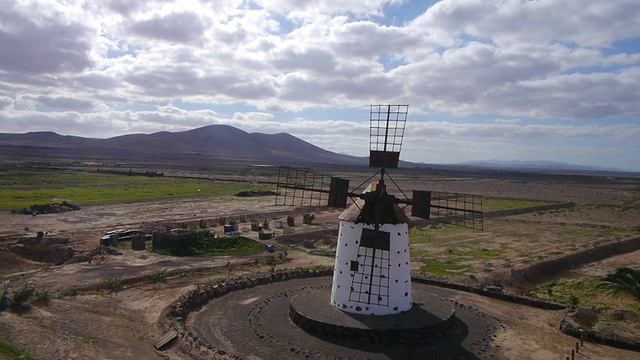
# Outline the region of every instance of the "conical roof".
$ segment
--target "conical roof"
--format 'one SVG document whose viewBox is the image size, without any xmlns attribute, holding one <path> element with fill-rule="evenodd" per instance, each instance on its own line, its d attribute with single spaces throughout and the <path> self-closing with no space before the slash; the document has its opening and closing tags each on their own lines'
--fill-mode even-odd
<svg viewBox="0 0 640 360">
<path fill-rule="evenodd" d="M 377 191 L 378 182 L 373 182 L 362 192 L 362 197 L 358 199 L 339 216 L 339 219 L 355 223 L 376 224 L 380 225 L 388 224 L 409 223 L 408 218 L 398 204 L 398 199 L 389 194 L 384 190 L 380 192 Z"/>
</svg>

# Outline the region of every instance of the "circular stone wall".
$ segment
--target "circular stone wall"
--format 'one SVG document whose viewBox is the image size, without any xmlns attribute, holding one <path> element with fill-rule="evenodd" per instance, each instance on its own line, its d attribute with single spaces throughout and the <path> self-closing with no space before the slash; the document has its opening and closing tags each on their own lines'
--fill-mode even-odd
<svg viewBox="0 0 640 360">
<path fill-rule="evenodd" d="M 186 330 L 196 343 L 214 350 L 213 354 L 221 354 L 237 356 L 242 358 L 291 359 L 313 358 L 320 359 L 350 358 L 355 359 L 430 358 L 449 358 L 464 359 L 495 358 L 495 349 L 491 338 L 504 329 L 499 320 L 472 307 L 447 299 L 455 296 L 457 291 L 416 283 L 412 286 L 414 295 L 423 292 L 439 296 L 453 307 L 456 315 L 451 317 L 451 323 L 447 333 L 436 340 L 429 339 L 419 344 L 388 344 L 330 337 L 311 333 L 300 328 L 291 321 L 288 315 L 292 299 L 298 295 L 328 288 L 331 284 L 331 277 L 318 277 L 263 283 L 210 297 L 207 304 L 190 313 L 185 322 Z M 429 310 L 429 305 L 425 303 L 425 308 Z"/>
</svg>

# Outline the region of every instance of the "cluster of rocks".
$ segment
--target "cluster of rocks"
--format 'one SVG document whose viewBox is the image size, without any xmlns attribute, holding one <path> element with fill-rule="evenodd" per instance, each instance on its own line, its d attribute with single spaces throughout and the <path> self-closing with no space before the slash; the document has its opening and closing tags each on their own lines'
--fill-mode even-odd
<svg viewBox="0 0 640 360">
<path fill-rule="evenodd" d="M 274 191 L 270 190 L 265 190 L 267 191 L 243 191 L 235 194 L 235 196 L 240 197 L 250 197 L 269 196 L 273 196 L 278 195 L 278 193 Z"/>
<path fill-rule="evenodd" d="M 640 351 L 640 339 L 634 338 L 633 335 L 623 331 L 618 334 L 613 333 L 604 334 L 593 328 L 593 325 L 599 321 L 599 315 L 597 311 L 588 309 L 572 308 L 565 316 L 560 324 L 560 331 L 565 334 L 592 342 L 614 347 L 635 351 Z M 613 312 L 613 318 L 617 320 L 627 320 L 626 317 L 631 316 L 634 321 L 638 322 L 638 315 L 631 311 L 622 311 L 618 310 Z"/>
<path fill-rule="evenodd" d="M 41 214 L 59 213 L 71 211 L 80 210 L 79 206 L 64 201 L 61 203 L 56 203 L 40 205 L 32 205 L 28 208 L 24 208 L 20 210 L 12 210 L 11 213 L 16 214 L 34 215 Z"/>
<path fill-rule="evenodd" d="M 240 359 L 233 355 L 227 354 L 224 350 L 205 343 L 196 336 L 190 331 L 186 330 L 185 323 L 188 316 L 191 312 L 198 311 L 211 300 L 225 295 L 235 291 L 287 280 L 326 276 L 333 276 L 333 269 L 326 267 L 312 269 L 294 269 L 277 271 L 264 274 L 257 274 L 247 277 L 242 277 L 229 280 L 223 283 L 205 286 L 200 286 L 184 295 L 177 301 L 172 304 L 166 314 L 169 321 L 168 325 L 171 330 L 177 332 L 178 341 L 189 344 L 191 349 L 214 359 Z"/>
<path fill-rule="evenodd" d="M 45 236 L 44 232 L 39 232 L 37 237 L 25 238 L 17 243 L 11 245 L 9 249 L 14 253 L 22 257 L 33 261 L 51 263 L 55 265 L 60 265 L 68 261 L 75 255 L 75 250 L 69 245 L 69 238 L 53 236 Z"/>
</svg>

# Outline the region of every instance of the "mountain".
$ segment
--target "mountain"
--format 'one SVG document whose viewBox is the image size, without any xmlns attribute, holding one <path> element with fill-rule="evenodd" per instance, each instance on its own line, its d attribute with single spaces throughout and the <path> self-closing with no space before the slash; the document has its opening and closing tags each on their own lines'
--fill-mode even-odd
<svg viewBox="0 0 640 360">
<path fill-rule="evenodd" d="M 211 125 L 183 132 L 161 132 L 150 134 L 133 134 L 104 139 L 87 138 L 74 136 L 64 136 L 51 132 L 33 132 L 22 134 L 0 134 L 0 157 L 16 160 L 39 159 L 108 162 L 177 163 L 187 165 L 200 165 L 212 162 L 252 162 L 272 164 L 327 164 L 366 165 L 367 159 L 330 152 L 286 133 L 274 134 L 248 133 L 234 127 L 225 125 Z"/>
</svg>

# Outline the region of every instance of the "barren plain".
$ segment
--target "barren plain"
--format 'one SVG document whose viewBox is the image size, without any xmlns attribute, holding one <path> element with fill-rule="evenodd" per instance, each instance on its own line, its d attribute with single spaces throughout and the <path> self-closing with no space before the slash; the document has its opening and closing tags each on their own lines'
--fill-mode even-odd
<svg viewBox="0 0 640 360">
<path fill-rule="evenodd" d="M 0 312 L 0 358 L 73 359 L 97 358 L 120 359 L 160 358 L 183 359 L 200 357 L 198 350 L 174 345 L 157 351 L 153 345 L 163 334 L 164 311 L 174 301 L 200 284 L 208 284 L 232 277 L 283 268 L 332 266 L 332 257 L 313 255 L 309 248 L 330 251 L 335 243 L 328 230 L 337 229 L 339 210 L 275 207 L 273 197 L 238 198 L 231 195 L 85 206 L 78 211 L 30 216 L 0 212 L 0 280 L 13 291 L 31 282 L 39 289 L 48 288 L 53 297 L 48 305 L 34 305 L 20 311 Z M 611 297 L 588 286 L 589 282 L 620 267 L 640 265 L 640 247 L 635 245 L 640 235 L 640 177 L 526 175 L 494 177 L 447 176 L 412 173 L 395 177 L 400 188 L 483 194 L 486 214 L 483 231 L 436 225 L 415 220 L 411 235 L 412 269 L 446 281 L 480 286 L 497 285 L 506 290 L 538 298 L 561 302 L 573 295 L 580 301 L 576 306 L 601 311 L 622 311 L 628 315 L 621 320 L 598 325 L 614 327 L 632 337 L 640 334 L 640 311 L 632 299 Z M 257 239 L 257 233 L 250 230 L 251 220 L 285 220 L 289 214 L 296 217 L 295 235 L 285 235 L 282 230 L 276 230 L 276 239 L 261 243 L 273 242 L 282 261 L 268 262 L 270 254 L 194 257 L 165 256 L 149 251 L 135 251 L 123 246 L 117 249 L 120 253 L 90 262 L 86 260 L 104 232 L 116 229 L 141 229 L 150 232 L 206 221 L 216 233 L 220 233 L 219 218 L 243 219 L 239 229 L 246 235 Z M 491 358 L 510 359 L 565 359 L 577 340 L 560 332 L 559 325 L 567 310 L 543 310 L 460 291 L 442 290 L 445 295 L 499 319 L 504 328 L 492 341 L 497 347 Z M 75 259 L 60 265 L 32 261 L 19 256 L 10 249 L 24 236 L 33 237 L 38 231 L 47 232 L 46 237 L 66 237 L 76 253 Z M 640 353 L 587 342 L 578 354 L 577 359 L 640 359 Z M 528 277 L 514 278 L 513 272 L 587 250 L 601 248 L 604 253 L 596 258 L 586 257 L 568 266 L 550 266 L 561 262 L 551 262 L 544 272 L 530 272 Z M 123 288 L 113 292 L 100 287 L 109 279 L 123 281 Z M 147 277 L 167 269 L 175 274 L 156 284 Z M 609 251 L 605 246 L 626 241 L 632 244 L 629 251 Z M 549 210 L 514 212 L 508 210 L 533 208 L 541 205 L 559 205 Z M 302 213 L 315 212 L 316 218 L 311 225 L 302 225 Z M 352 184 L 365 179 L 352 174 Z M 483 355 L 470 353 L 469 358 L 482 359 Z M 344 358 L 354 356 L 345 348 Z"/>
</svg>

